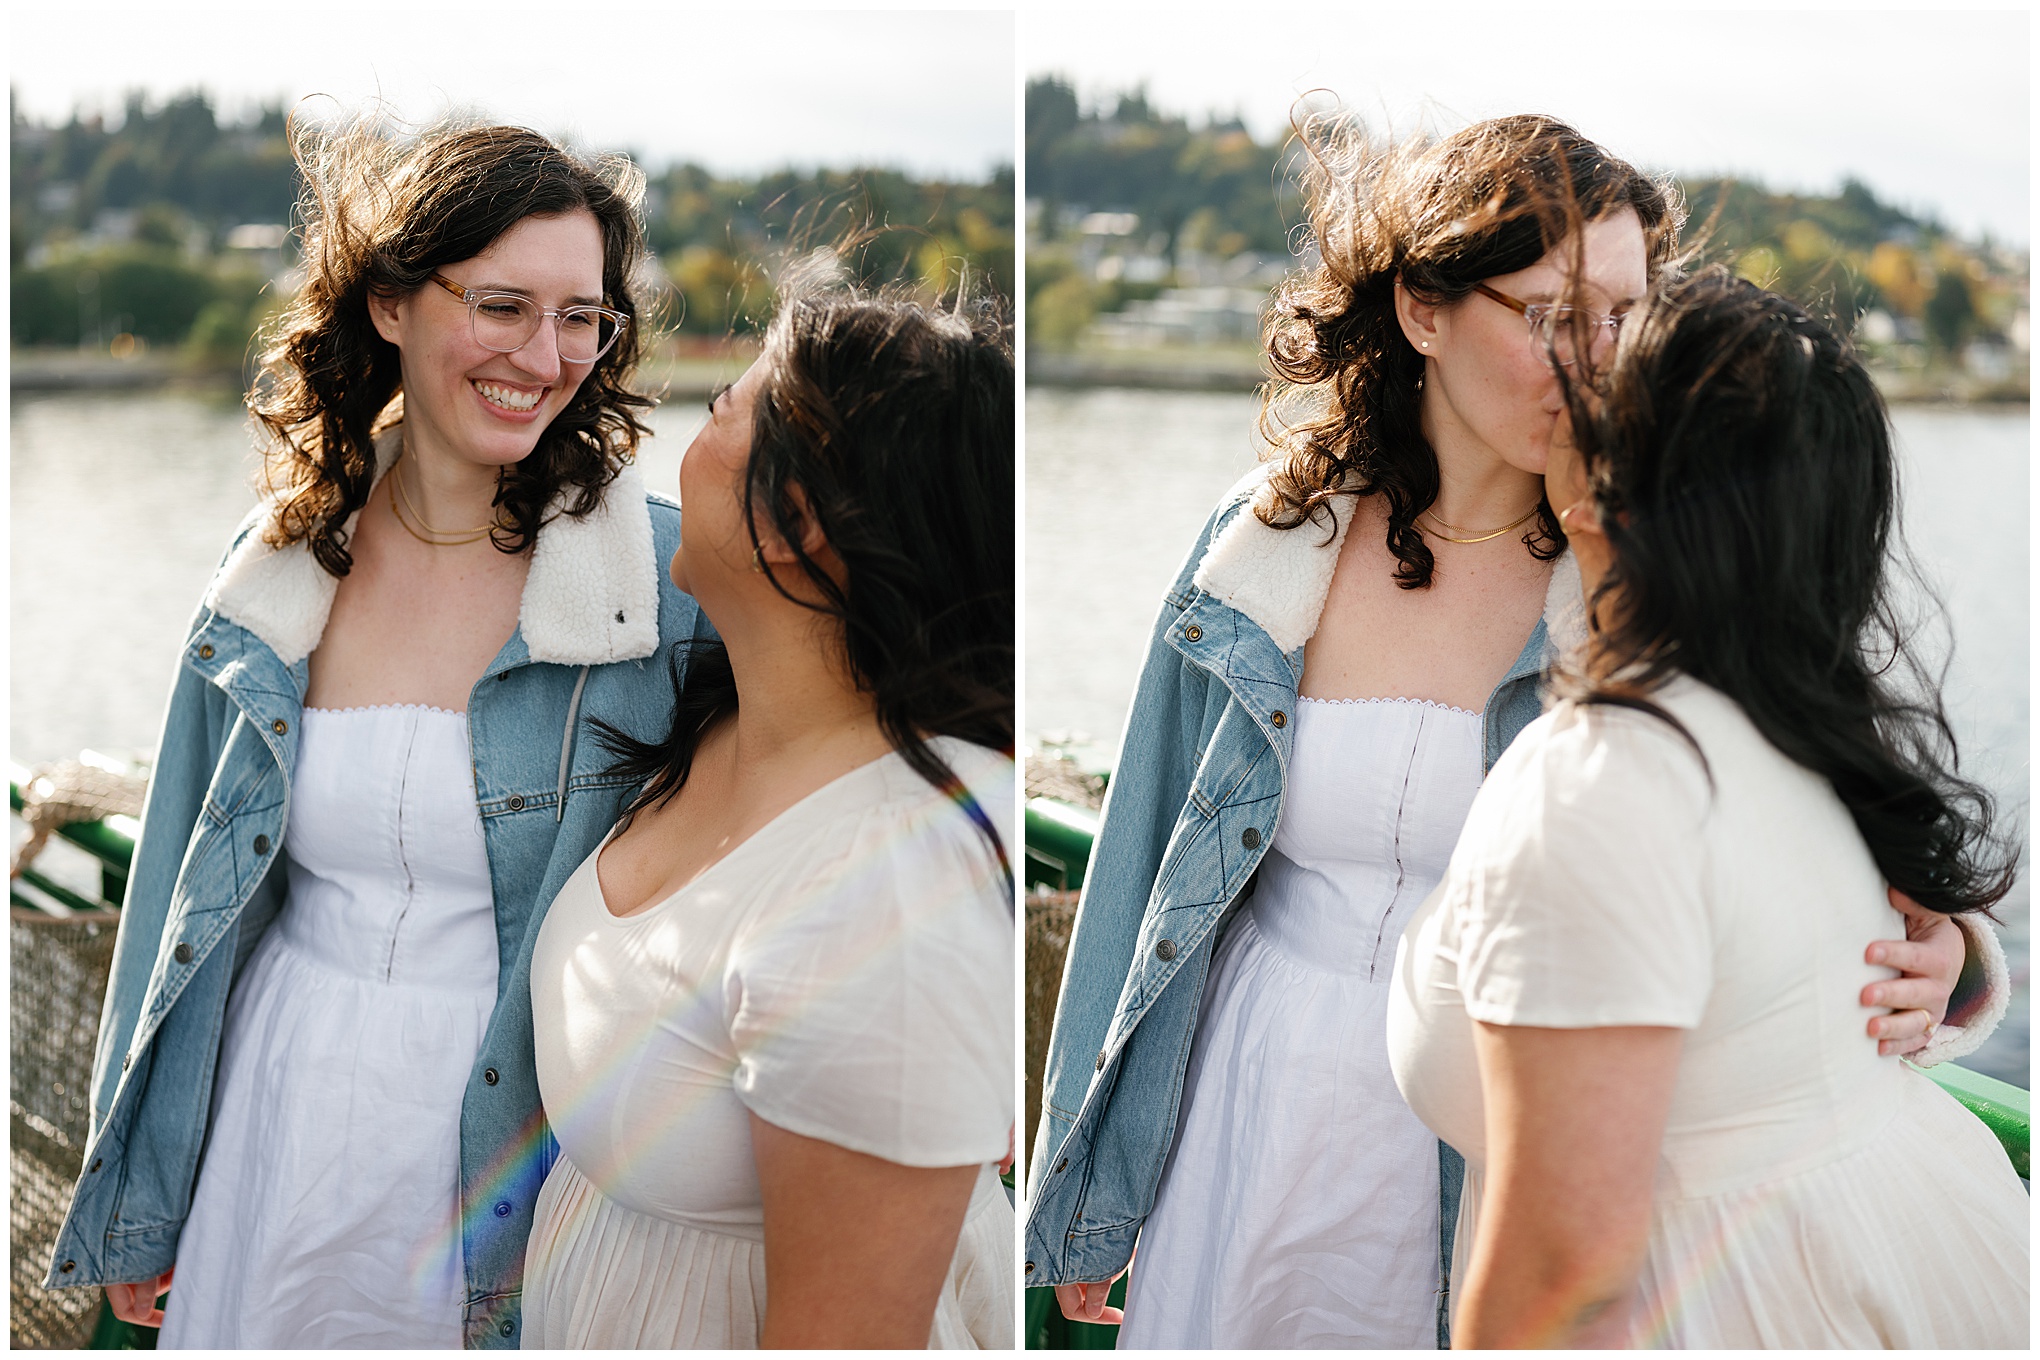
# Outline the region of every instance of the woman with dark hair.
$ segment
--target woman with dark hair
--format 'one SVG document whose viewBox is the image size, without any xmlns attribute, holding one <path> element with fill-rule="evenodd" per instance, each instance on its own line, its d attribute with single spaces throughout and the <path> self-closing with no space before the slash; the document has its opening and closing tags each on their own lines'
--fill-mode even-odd
<svg viewBox="0 0 2040 1360">
<path fill-rule="evenodd" d="M 1465 1346 L 2025 1348 L 2028 1338 L 2028 1198 L 2006 1154 L 1986 1128 L 1925 1077 L 1858 1042 L 1846 990 L 1877 981 L 1856 942 L 1893 926 L 1885 884 L 1938 914 L 1983 913 L 2011 887 L 2016 858 L 1992 831 L 1990 797 L 1954 773 L 1949 727 L 1932 684 L 1917 684 L 1886 584 L 1896 476 L 1884 407 L 1867 373 L 1834 336 L 1787 301 L 1716 269 L 1666 285 L 1627 323 L 1605 383 L 1563 382 L 1576 449 L 1555 438 L 1546 486 L 1569 530 L 1588 604 L 1579 637 L 1565 639 L 1562 700 L 1518 737 L 1474 801 L 1441 889 L 1419 911 L 1400 958 L 1390 1041 L 1397 1075 L 1416 1112 L 1468 1156 L 1455 1336 Z"/>
<path fill-rule="evenodd" d="M 1130 715 L 1067 956 L 1032 1167 L 1024 1268 L 1029 1284 L 1054 1284 L 1068 1317 L 1116 1322 L 1104 1291 L 1134 1256 L 1120 1346 L 1441 1346 L 1462 1161 L 1407 1108 L 1389 1070 L 1385 1025 L 1395 941 L 1444 868 L 1481 778 L 1542 706 L 1551 638 L 1579 608 L 1577 574 L 1542 481 L 1565 366 L 1604 351 L 1623 316 L 1674 256 L 1682 209 L 1672 191 L 1551 118 L 1521 116 L 1481 122 L 1434 143 L 1374 149 L 1356 134 L 1307 130 L 1309 220 L 1321 262 L 1284 285 L 1266 330 L 1273 371 L 1312 400 L 1272 389 L 1262 408 L 1269 457 L 1219 505 L 1163 603 Z M 1962 932 L 1933 916 L 1916 941 L 1861 941 L 1913 976 L 1862 990 L 1879 1049 L 1919 1049 L 1945 1009 L 1964 956 Z M 1560 193 L 1579 205 L 1570 224 L 1547 211 Z M 1958 1052 L 1950 1024 L 1928 1058 Z"/>
<path fill-rule="evenodd" d="M 720 641 L 696 647 L 670 737 L 654 744 L 613 735 L 635 797 L 617 833 L 566 883 L 540 931 L 531 977 L 540 1087 L 563 1152 L 545 1184 L 526 1266 L 526 1346 L 657 1348 L 1012 1346 L 1012 1213 L 995 1173 L 1012 1121 L 1013 887 L 1006 854 L 1013 821 L 1013 363 L 1003 327 L 990 313 L 804 292 L 781 306 L 756 364 L 716 400 L 679 473 L 687 520 L 670 572 L 715 624 Z"/>
<path fill-rule="evenodd" d="M 92 1138 L 47 1283 L 104 1284 L 119 1316 L 163 1328 L 164 1347 L 516 1345 L 523 1248 L 550 1151 L 533 1068 L 526 974 L 541 908 L 615 821 L 626 787 L 597 743 L 575 740 L 584 715 L 645 738 L 663 729 L 672 711 L 667 679 L 642 661 L 700 627 L 697 609 L 658 570 L 679 535 L 677 507 L 647 496 L 630 465 L 650 402 L 628 387 L 640 344 L 631 278 L 640 261 L 641 175 L 624 160 L 586 161 L 533 132 L 502 126 L 444 126 L 398 141 L 367 121 L 333 131 L 299 128 L 305 281 L 277 328 L 249 405 L 267 436 L 267 496 L 241 528 L 205 595 L 179 661 L 130 880 L 95 1058 Z"/>
</svg>

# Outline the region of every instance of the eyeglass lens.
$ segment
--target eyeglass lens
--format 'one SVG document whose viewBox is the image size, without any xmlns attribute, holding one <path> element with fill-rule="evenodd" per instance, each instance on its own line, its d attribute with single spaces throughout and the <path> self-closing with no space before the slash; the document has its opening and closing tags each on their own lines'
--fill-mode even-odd
<svg viewBox="0 0 2040 1360">
<path fill-rule="evenodd" d="M 1579 345 L 1584 341 L 1598 356 L 1606 345 L 1612 345 L 1621 319 L 1567 306 L 1559 306 L 1546 309 L 1531 308 L 1526 312 L 1533 345 L 1541 355 L 1548 353 L 1562 365 L 1571 366 L 1576 360 Z"/>
<path fill-rule="evenodd" d="M 473 334 L 478 344 L 499 352 L 513 352 L 530 342 L 544 318 L 544 310 L 531 300 L 508 294 L 495 294 L 479 299 L 472 308 Z M 614 342 L 618 329 L 616 321 L 605 313 L 591 308 L 568 308 L 557 315 L 558 348 L 562 359 L 586 363 L 602 355 Z"/>
</svg>

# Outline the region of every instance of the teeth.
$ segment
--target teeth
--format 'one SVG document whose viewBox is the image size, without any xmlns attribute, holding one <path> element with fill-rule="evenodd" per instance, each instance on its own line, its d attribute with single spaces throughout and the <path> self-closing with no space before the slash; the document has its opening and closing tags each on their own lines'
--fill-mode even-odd
<svg viewBox="0 0 2040 1360">
<path fill-rule="evenodd" d="M 544 391 L 526 393 L 484 382 L 474 382 L 475 389 L 488 400 L 505 408 L 520 411 L 534 410 Z"/>
</svg>

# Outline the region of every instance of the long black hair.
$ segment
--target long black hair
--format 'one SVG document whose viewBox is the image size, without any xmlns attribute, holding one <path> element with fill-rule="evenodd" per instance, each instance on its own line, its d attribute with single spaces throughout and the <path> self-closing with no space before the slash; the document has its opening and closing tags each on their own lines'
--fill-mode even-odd
<svg viewBox="0 0 2040 1360">
<path fill-rule="evenodd" d="M 1888 420 L 1879 392 L 1848 346 L 1793 303 L 1716 268 L 1665 279 L 1625 322 L 1614 361 L 1596 382 L 1562 377 L 1575 435 L 1614 561 L 1588 608 L 1597 619 L 1582 675 L 1569 688 L 1582 700 L 1651 708 L 1648 693 L 1676 672 L 1692 676 L 1734 700 L 1775 748 L 1828 781 L 1848 808 L 1889 885 L 1944 914 L 1985 909 L 2006 895 L 2018 858 L 1993 829 L 1994 801 L 1982 787 L 1958 776 L 1956 744 L 1935 683 L 1913 655 L 1890 588 L 1897 483 Z"/>
<path fill-rule="evenodd" d="M 910 767 L 966 810 L 1011 873 L 1002 836 L 927 738 L 943 734 L 1010 753 L 1014 739 L 1015 379 L 1009 327 L 995 302 L 979 300 L 942 310 L 896 294 L 865 295 L 833 286 L 796 292 L 782 303 L 765 335 L 742 502 L 755 549 L 766 528 L 792 549 L 803 588 L 797 592 L 768 571 L 781 595 L 836 620 L 851 674 L 873 701 L 880 728 Z M 676 719 L 665 741 L 641 744 L 605 724 L 602 739 L 621 757 L 615 770 L 645 782 L 625 815 L 666 800 L 685 783 L 701 735 L 738 706 L 734 677 L 720 642 L 691 642 L 684 686 L 675 650 Z M 841 583 L 803 549 L 804 507 L 843 569 Z"/>
</svg>

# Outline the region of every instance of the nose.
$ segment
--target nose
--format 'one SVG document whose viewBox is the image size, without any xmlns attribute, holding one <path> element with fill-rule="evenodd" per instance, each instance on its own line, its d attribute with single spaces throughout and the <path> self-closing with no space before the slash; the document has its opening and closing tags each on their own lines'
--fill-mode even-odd
<svg viewBox="0 0 2040 1360">
<path fill-rule="evenodd" d="M 1612 357 L 1617 341 L 1617 337 L 1612 328 L 1606 325 L 1596 325 L 1590 342 L 1589 353 L 1590 362 L 1597 370 L 1604 367 Z"/>
<path fill-rule="evenodd" d="M 529 340 L 517 350 L 509 353 L 508 357 L 513 364 L 540 382 L 550 384 L 557 381 L 562 371 L 563 361 L 559 352 L 557 318 L 544 317 Z"/>
</svg>

